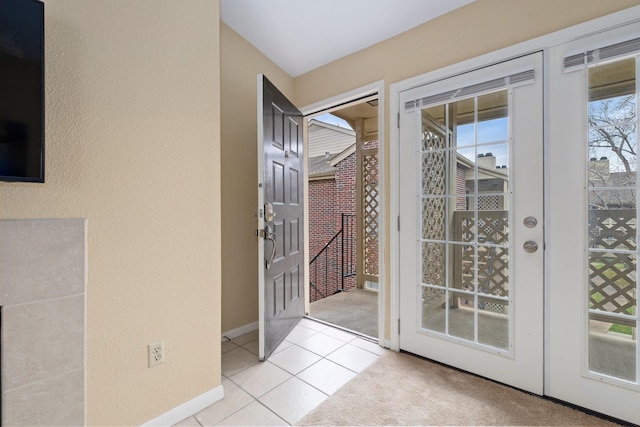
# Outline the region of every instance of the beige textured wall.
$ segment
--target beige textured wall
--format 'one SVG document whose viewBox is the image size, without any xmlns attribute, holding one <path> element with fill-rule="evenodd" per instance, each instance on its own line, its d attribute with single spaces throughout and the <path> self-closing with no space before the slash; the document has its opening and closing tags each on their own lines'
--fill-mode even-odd
<svg viewBox="0 0 640 427">
<path fill-rule="evenodd" d="M 88 422 L 92 425 L 136 425 L 147 421 L 220 385 L 220 246 L 219 75 L 219 2 L 215 0 L 191 0 L 185 3 L 173 0 L 46 0 L 46 184 L 0 183 L 0 214 L 2 218 L 88 217 L 87 384 Z M 160 340 L 165 342 L 166 364 L 147 368 L 147 344 Z"/>
<path fill-rule="evenodd" d="M 294 80 L 229 27 L 221 23 L 221 121 L 222 195 L 222 332 L 225 332 L 258 321 L 257 242 L 256 237 L 257 175 L 257 73 L 265 74 L 288 98 L 292 99 Z"/>
<path fill-rule="evenodd" d="M 343 58 L 298 77 L 294 81 L 295 103 L 300 106 L 309 105 L 379 80 L 385 80 L 385 90 L 388 94 L 390 84 L 543 35 L 639 4 L 640 0 L 476 0 L 475 2 L 374 46 Z M 389 142 L 389 97 L 385 97 L 385 140 Z M 389 200 L 389 163 L 385 162 L 386 200 Z M 385 249 L 385 264 L 388 272 L 390 247 Z M 389 323 L 387 318 L 385 334 L 389 339 Z M 388 144 L 384 150 L 385 159 L 389 158 Z M 385 310 L 389 312 L 389 302 L 387 298 Z M 386 287 L 388 297 L 390 284 L 387 280 Z M 389 214 L 387 210 L 386 215 L 388 228 Z M 385 241 L 390 242 L 388 234 Z"/>
<path fill-rule="evenodd" d="M 399 81 L 496 50 L 639 4 L 638 0 L 477 0 L 472 3 L 395 37 L 302 75 L 295 79 L 295 100 L 298 105 L 304 106 L 384 78 L 387 85 Z"/>
</svg>

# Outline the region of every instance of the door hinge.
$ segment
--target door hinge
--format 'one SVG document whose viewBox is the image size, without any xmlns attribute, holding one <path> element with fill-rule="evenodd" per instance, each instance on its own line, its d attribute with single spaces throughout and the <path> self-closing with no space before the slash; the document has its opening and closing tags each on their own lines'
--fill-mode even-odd
<svg viewBox="0 0 640 427">
<path fill-rule="evenodd" d="M 400 231 L 400 216 L 398 216 L 397 219 L 397 231 Z"/>
<path fill-rule="evenodd" d="M 400 112 L 398 112 L 397 115 L 397 128 L 400 128 Z"/>
<path fill-rule="evenodd" d="M 400 328 L 401 322 L 399 317 L 398 322 L 398 335 L 400 335 Z"/>
</svg>

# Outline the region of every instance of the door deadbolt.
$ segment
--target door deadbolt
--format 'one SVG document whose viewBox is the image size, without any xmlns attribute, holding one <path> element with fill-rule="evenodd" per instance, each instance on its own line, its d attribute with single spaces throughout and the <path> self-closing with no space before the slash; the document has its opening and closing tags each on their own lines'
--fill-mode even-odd
<svg viewBox="0 0 640 427">
<path fill-rule="evenodd" d="M 276 215 L 272 203 L 268 202 L 266 202 L 264 207 L 265 217 L 266 218 L 264 218 L 266 222 L 272 222 L 274 219 Z"/>
</svg>

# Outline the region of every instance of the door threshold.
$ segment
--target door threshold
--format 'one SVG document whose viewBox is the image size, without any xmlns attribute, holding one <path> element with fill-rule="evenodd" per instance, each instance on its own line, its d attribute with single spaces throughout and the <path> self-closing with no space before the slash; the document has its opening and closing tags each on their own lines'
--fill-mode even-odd
<svg viewBox="0 0 640 427">
<path fill-rule="evenodd" d="M 307 314 L 304 318 L 330 327 L 350 333 L 368 341 L 378 344 L 378 339 L 354 330 L 346 328 L 342 326 L 335 324 L 319 319 L 312 317 Z"/>
</svg>

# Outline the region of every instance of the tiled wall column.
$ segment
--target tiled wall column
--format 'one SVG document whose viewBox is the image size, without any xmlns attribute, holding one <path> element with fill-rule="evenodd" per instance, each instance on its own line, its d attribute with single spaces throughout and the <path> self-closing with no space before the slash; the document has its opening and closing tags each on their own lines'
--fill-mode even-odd
<svg viewBox="0 0 640 427">
<path fill-rule="evenodd" d="M 86 273 L 86 219 L 28 219 L 28 220 L 0 220 L 0 303 L 2 310 L 2 426 L 34 425 L 85 425 L 85 315 Z"/>
</svg>

